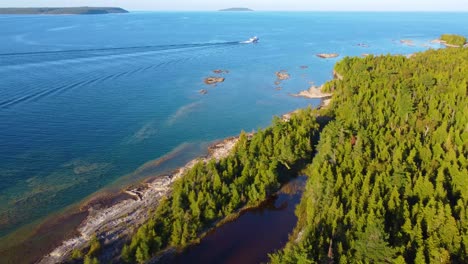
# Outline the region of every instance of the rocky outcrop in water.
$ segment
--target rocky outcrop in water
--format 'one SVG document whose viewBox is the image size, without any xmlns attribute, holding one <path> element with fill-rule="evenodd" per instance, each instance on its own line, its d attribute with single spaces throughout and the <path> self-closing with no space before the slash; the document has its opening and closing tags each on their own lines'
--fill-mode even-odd
<svg viewBox="0 0 468 264">
<path fill-rule="evenodd" d="M 280 81 L 286 80 L 290 78 L 290 76 L 287 72 L 286 70 L 282 70 L 280 71 L 275 73 L 277 77 L 277 82 Z M 276 85 L 276 82 L 275 83 Z"/>
<path fill-rule="evenodd" d="M 413 40 L 403 39 L 399 41 L 401 42 L 400 43 L 404 45 L 411 46 L 415 46 L 414 42 Z"/>
<path fill-rule="evenodd" d="M 331 58 L 335 58 L 339 56 L 339 54 L 335 53 L 322 53 L 315 55 L 320 58 L 328 59 Z"/>
<path fill-rule="evenodd" d="M 212 73 L 219 74 L 228 74 L 229 72 L 229 70 L 217 69 L 212 71 L 214 72 Z"/>
<path fill-rule="evenodd" d="M 206 83 L 204 84 L 211 85 L 216 85 L 218 83 L 224 82 L 225 80 L 225 78 L 221 77 L 209 77 L 205 78 L 204 82 Z"/>
</svg>

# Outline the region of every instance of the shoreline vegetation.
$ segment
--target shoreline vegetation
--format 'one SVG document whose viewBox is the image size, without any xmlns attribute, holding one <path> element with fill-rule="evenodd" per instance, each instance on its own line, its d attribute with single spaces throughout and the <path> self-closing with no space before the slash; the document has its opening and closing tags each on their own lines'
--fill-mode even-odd
<svg viewBox="0 0 468 264">
<path fill-rule="evenodd" d="M 33 7 L 29 8 L 0 8 L 0 15 L 90 15 L 105 14 L 126 13 L 130 13 L 126 10 L 118 7 L 36 7 L 38 8 Z"/>
<path fill-rule="evenodd" d="M 442 44 L 448 47 L 462 47 L 466 46 L 467 43 L 467 39 L 464 37 L 459 35 L 451 34 L 443 34 L 438 41 Z"/>
</svg>

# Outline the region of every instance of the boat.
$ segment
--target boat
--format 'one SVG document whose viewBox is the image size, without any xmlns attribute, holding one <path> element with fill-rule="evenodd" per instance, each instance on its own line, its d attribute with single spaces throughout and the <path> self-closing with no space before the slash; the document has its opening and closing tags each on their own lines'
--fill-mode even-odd
<svg viewBox="0 0 468 264">
<path fill-rule="evenodd" d="M 255 36 L 246 41 L 241 42 L 241 43 L 246 44 L 256 43 L 260 40 L 259 39 L 257 36 Z"/>
</svg>

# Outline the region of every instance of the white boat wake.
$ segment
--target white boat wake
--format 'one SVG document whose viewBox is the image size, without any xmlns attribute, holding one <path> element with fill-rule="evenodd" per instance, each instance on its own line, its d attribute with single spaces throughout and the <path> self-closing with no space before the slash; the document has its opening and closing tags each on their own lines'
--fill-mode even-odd
<svg viewBox="0 0 468 264">
<path fill-rule="evenodd" d="M 258 43 L 259 39 L 257 36 L 255 36 L 249 39 L 250 40 L 239 42 L 242 44 L 249 44 Z"/>
</svg>

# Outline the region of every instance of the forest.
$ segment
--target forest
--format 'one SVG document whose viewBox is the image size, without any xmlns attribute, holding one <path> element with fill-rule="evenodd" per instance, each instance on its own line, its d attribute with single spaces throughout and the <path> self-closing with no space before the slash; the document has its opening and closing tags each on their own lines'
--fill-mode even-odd
<svg viewBox="0 0 468 264">
<path fill-rule="evenodd" d="M 213 160 L 207 163 L 199 162 L 180 179 L 174 184 L 172 195 L 160 203 L 150 220 L 138 230 L 129 243 L 123 247 L 121 257 L 126 263 L 144 263 L 163 250 L 169 248 L 181 249 L 197 241 L 202 233 L 215 226 L 219 220 L 235 216 L 236 211 L 246 206 L 255 206 L 279 190 L 280 186 L 291 178 L 297 176 L 298 172 L 310 158 L 317 143 L 320 126 L 315 117 L 317 112 L 309 108 L 293 114 L 289 120 L 285 120 L 275 117 L 271 126 L 263 130 L 259 130 L 250 137 L 242 131 L 234 149 L 228 157 L 217 162 Z"/>
<path fill-rule="evenodd" d="M 296 211 L 299 220 L 290 241 L 284 249 L 270 256 L 273 263 L 468 263 L 468 72 L 468 48 L 451 48 L 427 51 L 408 58 L 401 56 L 370 56 L 366 58 L 345 58 L 335 66 L 335 70 L 345 78 L 328 82 L 325 89 L 335 92 L 328 113 L 334 118 L 321 132 L 316 155 L 307 169 L 308 181 L 302 200 Z"/>
<path fill-rule="evenodd" d="M 457 46 L 461 46 L 460 47 L 466 44 L 467 39 L 463 36 L 452 34 L 443 34 L 440 39 L 448 44 Z"/>
</svg>

